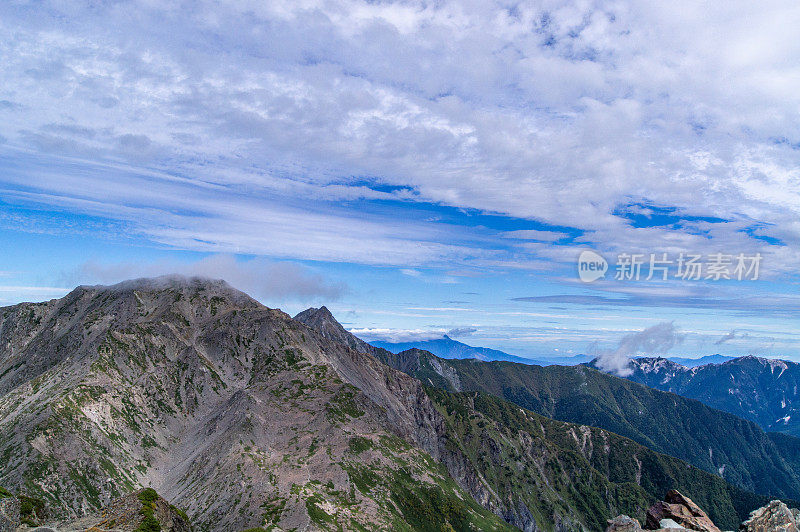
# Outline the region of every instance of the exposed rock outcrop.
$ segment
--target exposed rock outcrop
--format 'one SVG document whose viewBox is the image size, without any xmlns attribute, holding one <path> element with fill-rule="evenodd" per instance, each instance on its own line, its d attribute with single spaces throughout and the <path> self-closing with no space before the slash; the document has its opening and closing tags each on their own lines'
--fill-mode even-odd
<svg viewBox="0 0 800 532">
<path fill-rule="evenodd" d="M 134 532 L 144 530 L 159 530 L 163 532 L 192 532 L 192 528 L 187 516 L 156 493 L 153 489 L 145 488 L 126 495 L 113 501 L 108 507 L 94 514 L 70 523 L 63 524 L 58 527 L 59 532 L 76 532 L 88 530 L 97 530 L 119 532 Z"/>
<path fill-rule="evenodd" d="M 798 532 L 797 510 L 790 510 L 782 501 L 774 500 L 766 506 L 752 512 L 749 519 L 742 523 L 740 530 L 742 532 Z"/>
<path fill-rule="evenodd" d="M 721 532 L 704 511 L 691 500 L 675 490 L 670 490 L 666 495 L 664 501 L 659 501 L 650 508 L 647 513 L 646 528 L 653 530 L 661 528 L 661 520 L 670 519 L 682 527 L 699 532 Z"/>
<path fill-rule="evenodd" d="M 13 532 L 19 529 L 19 527 L 34 527 L 41 525 L 47 514 L 45 510 L 43 501 L 34 498 L 19 494 L 15 494 L 1 487 L 0 488 L 0 532 Z"/>
<path fill-rule="evenodd" d="M 621 515 L 607 521 L 609 525 L 605 532 L 641 532 L 641 527 L 638 521 L 626 515 Z"/>
<path fill-rule="evenodd" d="M 670 490 L 663 501 L 659 501 L 648 510 L 645 532 L 719 532 L 719 530 L 708 517 L 705 512 L 689 499 L 675 490 Z M 739 532 L 800 532 L 800 510 L 788 508 L 786 504 L 778 500 L 773 500 L 767 505 L 751 512 L 750 517 L 739 526 Z M 639 522 L 625 515 L 621 515 L 608 521 L 606 532 L 642 532 Z"/>
</svg>

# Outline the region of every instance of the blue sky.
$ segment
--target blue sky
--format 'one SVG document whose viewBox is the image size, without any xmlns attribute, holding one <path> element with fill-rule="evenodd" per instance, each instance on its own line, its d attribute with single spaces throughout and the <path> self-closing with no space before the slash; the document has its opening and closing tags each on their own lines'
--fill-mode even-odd
<svg viewBox="0 0 800 532">
<path fill-rule="evenodd" d="M 666 322 L 674 325 L 670 354 L 696 356 L 713 353 L 800 357 L 798 271 L 800 264 L 800 133 L 797 116 L 800 76 L 799 7 L 789 2 L 684 3 L 657 6 L 628 2 L 264 2 L 237 1 L 162 5 L 146 1 L 112 3 L 4 2 L 0 13 L 0 304 L 59 297 L 75 285 L 170 273 L 222 277 L 266 303 L 291 312 L 326 303 L 347 327 L 368 338 L 431 338 L 461 328 L 460 341 L 532 356 L 611 350 L 625 336 Z M 576 259 L 584 249 L 596 250 L 611 262 L 623 253 L 762 254 L 758 281 L 613 281 L 613 273 L 590 285 L 577 280 Z"/>
</svg>

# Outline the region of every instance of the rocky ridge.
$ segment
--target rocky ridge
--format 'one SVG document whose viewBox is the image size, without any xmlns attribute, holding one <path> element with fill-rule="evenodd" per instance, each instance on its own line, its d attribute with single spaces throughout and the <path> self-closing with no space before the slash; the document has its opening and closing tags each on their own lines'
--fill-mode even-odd
<svg viewBox="0 0 800 532">
<path fill-rule="evenodd" d="M 13 495 L 5 489 L 5 497 L 0 498 L 0 532 L 86 532 L 192 532 L 193 528 L 186 514 L 161 497 L 152 488 L 144 488 L 128 494 L 115 500 L 107 507 L 79 519 L 61 522 L 45 526 L 48 513 L 43 501 L 38 501 L 32 510 L 29 502 L 30 498 L 20 495 Z"/>
<path fill-rule="evenodd" d="M 665 500 L 656 502 L 648 511 L 644 530 L 637 520 L 625 515 L 621 515 L 609 520 L 606 532 L 641 532 L 645 531 L 660 532 L 721 532 L 704 511 L 690 499 L 675 490 L 672 490 L 666 494 Z M 739 527 L 739 532 L 798 532 L 798 519 L 800 519 L 800 510 L 790 509 L 782 501 L 774 500 L 768 504 L 752 512 L 748 518 Z"/>
<path fill-rule="evenodd" d="M 437 453 L 441 418 L 419 383 L 366 355 L 330 341 L 280 311 L 269 309 L 222 282 L 193 279 L 139 280 L 110 287 L 80 287 L 61 300 L 5 307 L 0 317 L 0 441 L 5 466 L 0 473 L 0 484 L 45 500 L 56 518 L 80 518 L 143 486 L 152 486 L 186 511 L 201 529 L 234 530 L 263 526 L 325 530 L 334 522 L 347 528 L 384 527 L 414 519 L 408 508 L 429 506 L 433 522 L 471 524 L 491 531 L 509 526 L 476 503 L 424 449 Z M 472 472 L 465 468 L 461 482 L 481 485 Z"/>
</svg>

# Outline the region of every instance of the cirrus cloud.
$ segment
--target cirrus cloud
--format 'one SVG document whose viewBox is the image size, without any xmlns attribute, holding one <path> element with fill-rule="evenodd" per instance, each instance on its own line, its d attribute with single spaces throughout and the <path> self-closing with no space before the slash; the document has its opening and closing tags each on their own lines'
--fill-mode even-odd
<svg viewBox="0 0 800 532">
<path fill-rule="evenodd" d="M 521 262 L 524 258 L 558 262 L 560 230 L 497 231 L 492 240 L 474 228 L 410 222 L 415 204 L 444 205 L 578 229 L 579 241 L 606 250 L 649 248 L 656 239 L 676 249 L 695 249 L 712 243 L 739 251 L 763 250 L 772 269 L 784 274 L 800 267 L 800 170 L 796 116 L 800 47 L 793 37 L 800 22 L 800 8 L 790 2 L 746 3 L 682 2 L 668 5 L 619 2 L 536 2 L 511 6 L 498 2 L 258 2 L 195 2 L 191 9 L 138 0 L 101 5 L 77 2 L 6 3 L 0 6 L 0 76 L 13 82 L 0 85 L 0 130 L 4 195 L 23 205 L 36 204 L 124 221 L 156 243 L 201 251 L 244 252 L 281 257 L 399 265 Z M 639 228 L 619 212 L 630 203 L 665 206 L 687 216 L 685 223 Z M 394 201 L 399 212 L 385 219 L 363 206 Z M 279 226 L 267 239 L 258 224 Z M 512 251 L 497 257 L 498 239 Z"/>
</svg>

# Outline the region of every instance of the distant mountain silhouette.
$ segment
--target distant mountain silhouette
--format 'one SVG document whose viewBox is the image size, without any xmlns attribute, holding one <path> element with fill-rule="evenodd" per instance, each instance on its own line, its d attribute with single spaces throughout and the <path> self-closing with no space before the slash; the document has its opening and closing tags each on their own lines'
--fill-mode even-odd
<svg viewBox="0 0 800 532">
<path fill-rule="evenodd" d="M 442 358 L 449 359 L 468 359 L 472 358 L 485 361 L 499 360 L 516 362 L 528 364 L 543 364 L 543 361 L 512 355 L 502 351 L 483 347 L 475 347 L 453 339 L 445 334 L 442 338 L 429 340 L 408 342 L 390 342 L 376 341 L 370 342 L 371 345 L 385 349 L 393 353 L 397 353 L 415 348 L 428 351 Z"/>
</svg>

